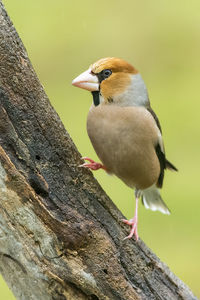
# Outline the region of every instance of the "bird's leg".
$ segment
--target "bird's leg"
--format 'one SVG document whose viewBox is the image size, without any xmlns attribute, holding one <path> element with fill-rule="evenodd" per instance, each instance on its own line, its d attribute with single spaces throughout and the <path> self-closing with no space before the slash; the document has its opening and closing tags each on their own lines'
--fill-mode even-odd
<svg viewBox="0 0 200 300">
<path fill-rule="evenodd" d="M 130 227 L 131 225 L 131 230 L 128 236 L 124 238 L 124 240 L 126 239 L 130 239 L 134 234 L 136 241 L 137 241 L 139 237 L 138 234 L 137 230 L 138 218 L 138 208 L 139 196 L 137 192 L 137 190 L 135 194 L 136 196 L 136 201 L 135 214 L 133 218 L 129 220 L 123 219 L 122 222 L 124 222 L 124 223 L 129 225 Z"/>
<path fill-rule="evenodd" d="M 101 168 L 105 170 L 106 170 L 106 167 L 100 163 L 96 162 L 91 159 L 87 157 L 82 157 L 83 160 L 86 160 L 90 162 L 88 163 L 84 162 L 86 163 L 83 164 L 78 167 L 81 167 L 88 168 L 92 170 L 97 170 Z"/>
</svg>

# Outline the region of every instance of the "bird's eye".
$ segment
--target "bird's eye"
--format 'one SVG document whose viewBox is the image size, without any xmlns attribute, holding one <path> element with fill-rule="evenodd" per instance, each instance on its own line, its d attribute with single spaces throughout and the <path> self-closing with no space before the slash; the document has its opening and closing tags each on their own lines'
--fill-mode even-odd
<svg viewBox="0 0 200 300">
<path fill-rule="evenodd" d="M 108 78 L 112 73 L 113 72 L 109 69 L 106 69 L 102 71 L 102 75 L 104 79 Z"/>
<path fill-rule="evenodd" d="M 100 83 L 104 80 L 108 78 L 112 73 L 113 72 L 109 69 L 105 69 L 103 70 L 97 74 L 96 74 L 99 80 L 99 84 Z"/>
</svg>

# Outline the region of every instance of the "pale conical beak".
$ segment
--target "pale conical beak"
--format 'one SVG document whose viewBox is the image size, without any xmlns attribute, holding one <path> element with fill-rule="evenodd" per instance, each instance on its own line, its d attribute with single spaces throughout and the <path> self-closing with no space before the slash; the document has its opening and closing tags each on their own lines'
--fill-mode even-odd
<svg viewBox="0 0 200 300">
<path fill-rule="evenodd" d="M 99 89 L 99 82 L 97 76 L 92 74 L 91 71 L 91 69 L 88 69 L 88 70 L 84 72 L 77 77 L 72 81 L 72 85 L 76 86 L 77 87 L 85 89 L 89 91 L 98 91 Z"/>
</svg>

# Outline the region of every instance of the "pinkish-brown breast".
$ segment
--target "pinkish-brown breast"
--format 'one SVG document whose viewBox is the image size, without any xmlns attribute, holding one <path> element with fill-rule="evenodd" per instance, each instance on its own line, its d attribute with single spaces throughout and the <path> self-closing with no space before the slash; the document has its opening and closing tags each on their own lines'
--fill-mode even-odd
<svg viewBox="0 0 200 300">
<path fill-rule="evenodd" d="M 124 181 L 128 186 L 140 189 L 144 189 L 157 182 L 160 171 L 160 165 L 155 150 L 155 145 L 158 139 L 158 129 L 152 116 L 144 107 L 121 107 L 113 105 L 106 105 L 102 104 L 96 107 L 92 106 L 88 114 L 87 125 L 87 131 L 93 146 L 98 156 L 109 172 L 114 174 Z"/>
</svg>

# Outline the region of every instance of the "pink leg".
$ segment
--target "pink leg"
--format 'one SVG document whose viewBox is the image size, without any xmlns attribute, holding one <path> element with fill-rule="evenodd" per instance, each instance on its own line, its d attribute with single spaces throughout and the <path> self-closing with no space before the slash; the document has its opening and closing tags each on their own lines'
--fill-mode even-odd
<svg viewBox="0 0 200 300">
<path fill-rule="evenodd" d="M 90 162 L 91 163 L 86 163 L 86 162 L 78 167 L 81 167 L 88 168 L 92 170 L 97 170 L 101 168 L 105 170 L 106 170 L 106 167 L 100 163 L 98 163 L 87 157 L 82 157 L 83 160 L 86 160 Z"/>
<path fill-rule="evenodd" d="M 138 204 L 139 198 L 140 197 L 136 196 L 136 203 L 135 214 L 133 218 L 129 220 L 124 219 L 122 220 L 124 223 L 129 225 L 130 227 L 131 225 L 131 230 L 129 235 L 128 236 L 124 238 L 124 240 L 126 239 L 130 239 L 134 234 L 136 241 L 137 241 L 139 237 L 138 234 L 137 230 L 138 218 Z"/>
</svg>

